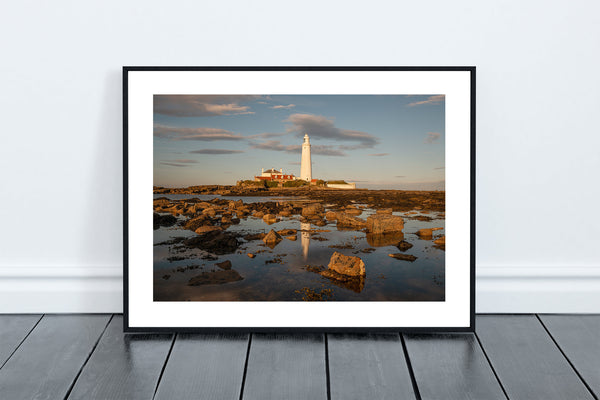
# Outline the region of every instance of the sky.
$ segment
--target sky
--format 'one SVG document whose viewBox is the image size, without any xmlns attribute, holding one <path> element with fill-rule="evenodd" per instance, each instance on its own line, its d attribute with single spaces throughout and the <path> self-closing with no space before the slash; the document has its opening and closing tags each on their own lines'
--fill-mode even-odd
<svg viewBox="0 0 600 400">
<path fill-rule="evenodd" d="M 421 190 L 445 190 L 445 96 L 437 94 L 423 95 L 154 95 L 154 185 L 166 187 L 181 187 L 212 184 L 234 185 L 238 180 L 252 179 L 264 169 L 273 168 L 299 176 L 302 139 L 305 133 L 310 136 L 313 178 L 326 180 L 343 180 L 356 183 L 357 188 Z"/>
</svg>

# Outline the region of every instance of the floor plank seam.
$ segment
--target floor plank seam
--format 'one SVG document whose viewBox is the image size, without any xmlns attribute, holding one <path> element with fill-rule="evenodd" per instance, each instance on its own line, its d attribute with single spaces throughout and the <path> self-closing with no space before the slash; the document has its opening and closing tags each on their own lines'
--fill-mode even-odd
<svg viewBox="0 0 600 400">
<path fill-rule="evenodd" d="M 597 396 L 585 380 L 581 375 L 574 365 L 562 349 L 549 330 L 546 326 L 541 319 L 538 314 L 534 314 L 557 348 L 568 363 L 595 400 L 599 400 Z"/>
<path fill-rule="evenodd" d="M 243 373 L 241 385 L 240 392 L 239 400 L 242 400 L 244 392 L 246 378 L 247 374 L 249 359 L 253 333 L 250 333 L 248 338 L 248 342 L 246 356 L 245 360 Z"/>
<path fill-rule="evenodd" d="M 43 318 L 46 314 L 42 314 L 38 320 L 25 336 L 11 353 L 5 361 L 0 367 L 0 371 L 12 357 L 25 341 L 29 336 L 35 329 L 39 323 Z"/>
<path fill-rule="evenodd" d="M 112 314 L 101 333 L 98 337 L 93 346 L 91 350 L 81 366 L 78 371 L 70 385 L 64 397 L 64 400 L 68 399 L 83 370 L 87 364 L 91 357 L 95 351 L 100 341 L 114 317 L 114 314 Z"/>
<path fill-rule="evenodd" d="M 174 332 L 170 347 L 164 362 L 157 381 L 153 395 L 152 399 L 154 400 L 158 391 L 164 372 L 165 371 L 172 351 L 178 334 Z"/>
<path fill-rule="evenodd" d="M 331 400 L 330 370 L 329 363 L 329 359 L 328 338 L 328 334 L 324 334 L 325 350 L 325 356 L 326 378 L 326 384 L 327 400 Z"/>
<path fill-rule="evenodd" d="M 507 400 L 511 400 L 510 399 L 492 363 L 477 333 L 475 332 L 474 331 L 474 335 L 488 363 L 504 395 Z"/>
<path fill-rule="evenodd" d="M 405 341 L 404 334 L 400 333 L 399 334 L 403 351 L 405 357 L 405 361 L 407 365 L 416 400 L 422 400 L 414 372 Z"/>
</svg>

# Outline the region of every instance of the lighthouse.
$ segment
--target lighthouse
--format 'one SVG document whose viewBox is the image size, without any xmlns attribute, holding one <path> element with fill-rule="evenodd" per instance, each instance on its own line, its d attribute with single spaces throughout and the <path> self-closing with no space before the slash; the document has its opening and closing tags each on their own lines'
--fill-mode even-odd
<svg viewBox="0 0 600 400">
<path fill-rule="evenodd" d="M 303 180 L 310 182 L 312 178 L 311 150 L 311 146 L 309 141 L 309 137 L 306 133 L 304 136 L 304 141 L 302 145 L 301 171 L 300 178 Z"/>
</svg>

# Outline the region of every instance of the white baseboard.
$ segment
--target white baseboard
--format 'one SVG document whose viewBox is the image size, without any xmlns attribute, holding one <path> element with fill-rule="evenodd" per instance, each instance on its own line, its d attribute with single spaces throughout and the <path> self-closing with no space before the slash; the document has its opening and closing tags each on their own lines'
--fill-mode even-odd
<svg viewBox="0 0 600 400">
<path fill-rule="evenodd" d="M 0 267 L 0 313 L 120 313 L 123 309 L 122 304 L 123 292 L 122 273 L 122 266 L 90 267 L 57 267 L 49 266 L 27 267 L 20 266 L 11 268 Z"/>
<path fill-rule="evenodd" d="M 476 312 L 481 313 L 600 313 L 600 267 L 516 267 L 512 266 L 496 267 L 482 266 L 477 268 L 476 293 Z M 0 267 L 0 313 L 122 313 L 122 266 L 93 267 L 54 267 L 48 266 L 26 267 L 19 266 L 14 268 Z"/>
<path fill-rule="evenodd" d="M 596 266 L 580 267 L 516 266 L 500 266 L 496 267 L 478 266 L 476 274 L 476 312 L 481 313 L 600 313 L 600 267 Z"/>
</svg>

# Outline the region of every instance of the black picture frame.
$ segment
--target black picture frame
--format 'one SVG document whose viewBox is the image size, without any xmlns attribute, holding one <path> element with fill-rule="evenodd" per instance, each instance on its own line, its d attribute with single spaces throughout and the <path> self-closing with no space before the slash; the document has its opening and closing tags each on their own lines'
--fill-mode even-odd
<svg viewBox="0 0 600 400">
<path fill-rule="evenodd" d="M 476 199 L 475 195 L 476 177 L 476 67 L 472 66 L 369 66 L 365 67 L 347 66 L 213 66 L 196 67 L 176 66 L 124 66 L 122 70 L 123 91 L 123 227 L 123 330 L 127 333 L 247 333 L 262 332 L 267 333 L 290 332 L 304 333 L 308 332 L 329 333 L 362 332 L 404 332 L 408 333 L 429 332 L 475 332 L 475 231 Z M 470 178 L 470 218 L 469 261 L 470 280 L 469 295 L 469 326 L 459 327 L 421 327 L 417 326 L 399 327 L 280 327 L 180 327 L 131 326 L 129 304 L 130 306 L 129 241 L 129 158 L 129 73 L 137 71 L 457 71 L 468 72 L 470 76 Z"/>
</svg>

